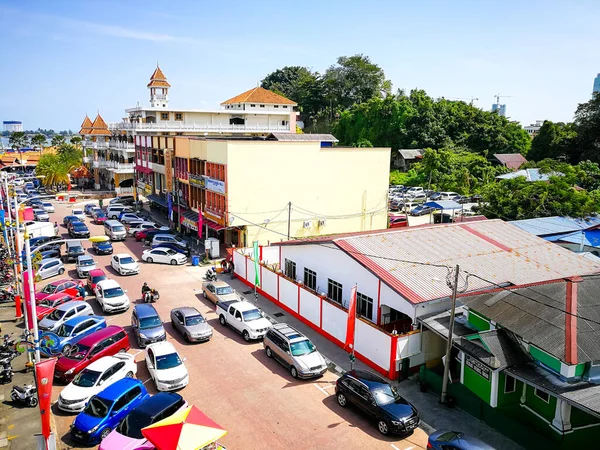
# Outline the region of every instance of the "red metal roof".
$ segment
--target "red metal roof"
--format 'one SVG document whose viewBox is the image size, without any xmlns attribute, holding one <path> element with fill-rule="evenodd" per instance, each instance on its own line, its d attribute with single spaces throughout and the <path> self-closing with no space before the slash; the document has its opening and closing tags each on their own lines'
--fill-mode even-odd
<svg viewBox="0 0 600 450">
<path fill-rule="evenodd" d="M 515 170 L 519 168 L 523 164 L 528 162 L 524 156 L 520 154 L 494 154 L 494 157 L 502 164 L 508 168 Z"/>
</svg>

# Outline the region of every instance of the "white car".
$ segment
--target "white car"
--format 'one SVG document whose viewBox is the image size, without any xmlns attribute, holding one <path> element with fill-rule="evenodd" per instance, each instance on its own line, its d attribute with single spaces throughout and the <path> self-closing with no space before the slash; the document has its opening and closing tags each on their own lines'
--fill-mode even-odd
<svg viewBox="0 0 600 450">
<path fill-rule="evenodd" d="M 83 209 L 78 208 L 74 208 L 70 214 L 78 218 L 81 222 L 85 222 L 85 214 Z"/>
<path fill-rule="evenodd" d="M 42 206 L 45 211 L 49 213 L 53 213 L 55 212 L 55 208 L 53 204 L 49 202 L 42 202 Z"/>
<path fill-rule="evenodd" d="M 168 391 L 178 389 L 186 386 L 189 382 L 189 374 L 184 364 L 185 358 L 182 359 L 177 352 L 172 343 L 166 341 L 162 341 L 147 346 L 145 350 L 145 360 L 151 377 L 154 381 L 158 391 Z"/>
<path fill-rule="evenodd" d="M 134 236 L 136 232 L 143 230 L 149 229 L 156 228 L 156 224 L 152 222 L 141 222 L 141 223 L 133 225 L 133 223 L 128 230 L 128 234 L 132 236 Z"/>
<path fill-rule="evenodd" d="M 114 255 L 111 259 L 111 265 L 113 269 L 117 271 L 121 275 L 131 275 L 139 273 L 139 266 L 132 256 L 125 253 Z"/>
<path fill-rule="evenodd" d="M 138 221 L 142 220 L 140 217 L 133 213 L 125 213 L 120 216 L 119 221 L 124 224 L 127 224 L 134 221 Z"/>
<path fill-rule="evenodd" d="M 159 247 L 158 248 L 150 249 L 145 250 L 142 254 L 142 260 L 149 263 L 161 263 L 175 265 L 185 264 L 187 261 L 187 257 L 182 253 L 176 251 L 172 249 Z"/>
<path fill-rule="evenodd" d="M 83 410 L 89 399 L 117 381 L 126 377 L 132 378 L 137 372 L 137 365 L 134 359 L 134 355 L 126 353 L 119 353 L 115 355 L 103 357 L 92 363 L 78 374 L 67 386 L 63 388 L 58 398 L 58 408 L 67 412 L 79 412 Z"/>
<path fill-rule="evenodd" d="M 70 301 L 60 305 L 51 313 L 42 319 L 39 323 L 39 329 L 42 331 L 53 331 L 59 328 L 63 323 L 72 318 L 83 315 L 93 315 L 93 309 L 89 304 L 83 301 Z"/>
<path fill-rule="evenodd" d="M 110 279 L 105 279 L 97 283 L 94 292 L 97 301 L 104 312 L 109 313 L 125 311 L 129 309 L 130 303 L 128 296 L 126 294 L 127 291 L 123 290 L 117 281 Z"/>
</svg>

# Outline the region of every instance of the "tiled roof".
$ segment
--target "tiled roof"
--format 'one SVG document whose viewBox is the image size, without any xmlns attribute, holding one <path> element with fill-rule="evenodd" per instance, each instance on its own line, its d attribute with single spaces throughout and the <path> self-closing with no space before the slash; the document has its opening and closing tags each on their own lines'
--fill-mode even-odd
<svg viewBox="0 0 600 450">
<path fill-rule="evenodd" d="M 424 149 L 401 149 L 397 151 L 402 155 L 402 156 L 405 160 L 408 159 L 410 160 L 422 157 L 424 153 Z"/>
<path fill-rule="evenodd" d="M 490 368 L 495 369 L 504 368 L 526 363 L 528 359 L 524 351 L 519 345 L 516 339 L 511 336 L 511 333 L 503 329 L 499 329 L 477 333 L 479 340 L 470 340 L 464 337 L 460 338 L 456 343 L 457 346 L 478 359 Z"/>
<path fill-rule="evenodd" d="M 276 140 L 281 142 L 294 141 L 303 141 L 334 142 L 338 142 L 337 138 L 330 134 L 321 134 L 299 133 L 300 134 L 292 133 L 272 133 L 267 136 L 267 140 Z"/>
<path fill-rule="evenodd" d="M 99 135 L 110 136 L 111 134 L 106 123 L 100 115 L 99 113 L 91 125 L 91 128 L 88 134 L 93 135 Z"/>
<path fill-rule="evenodd" d="M 528 162 L 527 161 L 524 156 L 519 153 L 514 154 L 494 154 L 494 157 L 502 164 L 508 168 L 516 170 L 523 164 Z"/>
<path fill-rule="evenodd" d="M 89 134 L 90 130 L 91 132 L 92 123 L 87 114 L 84 120 L 81 125 L 81 128 L 79 134 L 82 135 Z"/>
<path fill-rule="evenodd" d="M 519 177 L 525 177 L 528 181 L 532 182 L 537 181 L 548 181 L 551 176 L 561 176 L 565 175 L 559 172 L 541 173 L 539 168 L 532 168 L 530 169 L 526 169 L 518 170 L 514 172 L 497 176 L 496 179 L 513 179 Z"/>
<path fill-rule="evenodd" d="M 297 105 L 297 103 L 273 92 L 261 87 L 256 87 L 249 90 L 222 103 L 221 105 L 241 103 L 251 103 L 274 104 Z"/>
<path fill-rule="evenodd" d="M 163 73 L 159 66 L 157 64 L 157 66 L 151 77 L 151 80 L 147 87 L 170 87 L 170 85 L 167 81 L 166 77 Z"/>
<path fill-rule="evenodd" d="M 547 236 L 591 229 L 600 225 L 600 217 L 591 217 L 584 219 L 579 219 L 557 216 L 547 217 L 513 221 L 509 222 L 515 226 L 536 236 Z"/>
</svg>

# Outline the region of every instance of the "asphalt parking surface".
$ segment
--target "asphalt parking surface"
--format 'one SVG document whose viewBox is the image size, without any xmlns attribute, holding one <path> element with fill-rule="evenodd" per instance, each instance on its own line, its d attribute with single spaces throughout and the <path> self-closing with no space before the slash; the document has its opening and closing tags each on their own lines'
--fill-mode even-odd
<svg viewBox="0 0 600 450">
<path fill-rule="evenodd" d="M 426 448 L 427 436 L 423 430 L 417 429 L 411 435 L 386 437 L 379 434 L 375 425 L 353 408 L 341 409 L 333 395 L 336 375 L 330 372 L 315 380 L 305 381 L 294 380 L 283 366 L 266 357 L 261 342 L 245 343 L 240 335 L 220 325 L 212 304 L 201 296 L 202 278 L 206 269 L 201 267 L 160 265 L 141 262 L 142 245 L 129 236 L 126 241 L 113 244 L 115 253 L 130 253 L 141 265 L 140 275 L 120 276 L 110 267 L 110 256 L 94 256 L 98 267 L 102 268 L 126 290 L 132 304 L 140 301 L 140 289 L 144 281 L 159 290 L 161 297 L 155 306 L 165 324 L 167 338 L 186 359 L 185 363 L 191 376 L 189 385 L 179 391 L 189 404 L 193 404 L 229 431 L 221 442 L 230 449 L 258 450 L 271 449 L 386 449 L 405 450 Z M 214 329 L 212 341 L 188 345 L 170 323 L 169 314 L 171 309 L 181 306 L 194 306 L 205 316 Z M 52 410 L 55 416 L 57 440 L 64 448 L 79 448 L 69 438 L 69 428 L 75 416 L 62 413 L 54 404 Z M 152 395 L 156 390 L 145 366 L 144 355 L 130 334 L 131 353 L 135 355 L 138 366 L 137 378 L 143 381 Z M 130 333 L 130 311 L 114 315 L 104 315 L 93 297 L 88 295 L 87 300 L 92 306 L 96 314 L 106 316 L 108 324 L 122 326 Z M 71 210 L 67 204 L 57 204 L 56 213 L 51 214 L 51 222 L 58 221 L 62 235 L 69 238 L 61 220 Z M 92 224 L 86 219 L 92 236 L 104 235 L 102 226 Z M 64 277 L 77 278 L 73 264 L 68 264 Z M 53 386 L 53 403 L 56 400 L 63 386 Z M 59 276 L 42 281 L 36 287 L 37 291 Z M 91 253 L 91 243 L 84 241 L 84 247 Z"/>
</svg>

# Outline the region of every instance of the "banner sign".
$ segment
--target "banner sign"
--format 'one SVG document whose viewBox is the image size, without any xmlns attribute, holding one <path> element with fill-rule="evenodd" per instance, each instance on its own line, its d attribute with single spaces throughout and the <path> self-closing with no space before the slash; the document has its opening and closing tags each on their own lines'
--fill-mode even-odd
<svg viewBox="0 0 600 450">
<path fill-rule="evenodd" d="M 204 177 L 200 175 L 192 174 L 188 172 L 188 180 L 190 185 L 204 189 L 205 187 L 205 182 Z"/>
<path fill-rule="evenodd" d="M 137 186 L 140 190 L 144 191 L 146 187 L 146 183 L 140 180 L 137 181 Z"/>
<path fill-rule="evenodd" d="M 29 271 L 23 271 L 23 288 L 25 300 L 25 306 L 27 310 L 28 318 L 28 323 L 29 329 L 33 329 L 33 320 L 37 320 L 37 318 L 33 318 L 32 315 L 33 311 L 32 310 L 32 303 L 36 299 L 32 299 L 30 295 L 29 284 Z M 34 284 L 34 293 L 35 291 L 35 282 Z"/>
<path fill-rule="evenodd" d="M 165 171 L 165 188 L 167 192 L 171 192 L 173 189 L 173 185 L 172 154 L 172 149 L 165 149 L 164 152 L 165 161 L 164 165 Z"/>
<path fill-rule="evenodd" d="M 56 358 L 52 358 L 35 364 L 35 369 L 40 412 L 42 425 L 42 434 L 47 440 L 50 436 L 51 432 L 50 420 L 51 414 L 51 398 Z"/>
<path fill-rule="evenodd" d="M 198 231 L 198 225 L 195 221 L 191 220 L 186 217 L 182 215 L 180 215 L 180 223 L 185 227 L 195 231 Z"/>
<path fill-rule="evenodd" d="M 466 355 L 465 361 L 465 365 L 470 368 L 475 372 L 487 380 L 490 380 L 490 369 L 488 368 L 482 363 L 476 359 L 468 355 Z"/>
<path fill-rule="evenodd" d="M 210 191 L 222 194 L 225 194 L 225 183 L 222 181 L 214 179 L 208 177 L 204 177 L 205 179 L 205 188 Z"/>
<path fill-rule="evenodd" d="M 201 209 L 199 207 L 199 212 L 198 227 L 197 232 L 198 230 L 198 235 L 199 239 L 202 239 L 203 220 L 203 213 Z"/>
</svg>

